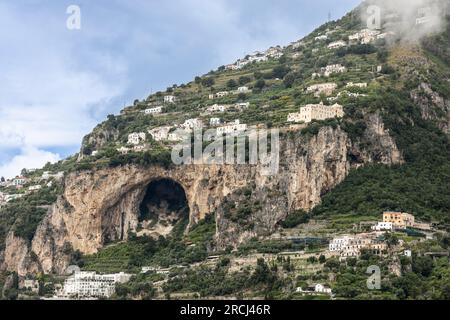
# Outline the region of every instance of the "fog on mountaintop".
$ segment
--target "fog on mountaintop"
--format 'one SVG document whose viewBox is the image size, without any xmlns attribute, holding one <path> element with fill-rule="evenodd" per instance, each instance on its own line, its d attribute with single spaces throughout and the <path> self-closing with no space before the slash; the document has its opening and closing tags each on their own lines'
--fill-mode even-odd
<svg viewBox="0 0 450 320">
<path fill-rule="evenodd" d="M 420 40 L 425 36 L 430 34 L 442 32 L 445 27 L 445 18 L 448 8 L 448 1 L 444 0 L 370 0 L 365 2 L 361 14 L 361 18 L 364 25 L 367 24 L 367 28 L 384 28 L 386 32 L 392 32 L 396 35 L 395 39 L 410 42 L 416 42 Z"/>
</svg>

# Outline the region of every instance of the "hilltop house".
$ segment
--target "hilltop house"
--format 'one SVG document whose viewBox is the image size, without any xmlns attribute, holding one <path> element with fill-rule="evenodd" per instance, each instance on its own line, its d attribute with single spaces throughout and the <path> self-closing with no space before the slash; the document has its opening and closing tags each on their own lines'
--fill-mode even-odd
<svg viewBox="0 0 450 320">
<path fill-rule="evenodd" d="M 12 180 L 12 186 L 18 187 L 22 186 L 28 182 L 27 178 L 23 177 L 17 177 Z"/>
<path fill-rule="evenodd" d="M 343 47 L 344 47 L 348 44 L 345 41 L 341 40 L 337 41 L 336 41 L 329 44 L 328 47 L 330 49 L 337 49 Z"/>
<path fill-rule="evenodd" d="M 334 253 L 338 253 L 341 258 L 345 259 L 349 257 L 359 257 L 362 250 L 368 250 L 377 255 L 382 255 L 388 248 L 386 244 L 378 240 L 379 233 L 367 233 L 363 234 L 359 234 L 354 236 L 345 236 L 337 237 L 331 240 L 329 244 L 329 251 Z"/>
<path fill-rule="evenodd" d="M 393 223 L 391 222 L 378 222 L 377 225 L 373 226 L 372 225 L 372 230 L 377 231 L 393 231 Z"/>
<path fill-rule="evenodd" d="M 300 117 L 305 123 L 309 123 L 313 120 L 323 120 L 338 117 L 336 118 L 340 118 L 344 116 L 343 106 L 339 105 L 340 104 L 335 104 L 331 106 L 325 106 L 322 102 L 319 104 L 310 104 L 300 108 Z"/>
<path fill-rule="evenodd" d="M 128 135 L 128 144 L 137 145 L 146 140 L 146 134 L 142 132 L 138 133 L 132 133 Z"/>
<path fill-rule="evenodd" d="M 224 97 L 230 94 L 228 91 L 220 91 L 222 92 L 217 92 L 215 96 L 218 98 Z"/>
<path fill-rule="evenodd" d="M 148 115 L 151 114 L 159 114 L 161 113 L 163 108 L 162 106 L 157 106 L 159 107 L 149 108 L 144 110 L 144 113 Z"/>
</svg>

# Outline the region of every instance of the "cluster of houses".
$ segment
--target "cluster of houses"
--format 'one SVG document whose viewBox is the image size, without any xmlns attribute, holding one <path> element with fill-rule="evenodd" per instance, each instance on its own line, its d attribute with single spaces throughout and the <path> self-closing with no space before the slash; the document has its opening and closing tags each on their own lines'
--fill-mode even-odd
<svg viewBox="0 0 450 320">
<path fill-rule="evenodd" d="M 383 221 L 376 224 L 376 225 L 372 226 L 372 230 L 379 231 L 388 231 L 403 230 L 409 228 L 411 228 L 426 231 L 431 231 L 432 229 L 431 224 L 421 222 L 417 222 L 412 214 L 400 212 L 384 212 L 383 215 Z"/>
<path fill-rule="evenodd" d="M 239 60 L 232 64 L 226 65 L 225 68 L 227 70 L 239 70 L 246 66 L 247 65 L 254 62 L 264 62 L 269 60 L 270 59 L 278 59 L 283 56 L 283 48 L 279 46 L 275 46 L 277 47 L 272 47 L 267 50 L 264 52 L 260 52 L 258 51 L 250 55 L 249 55 L 243 59 L 239 59 Z"/>
<path fill-rule="evenodd" d="M 382 33 L 381 31 L 374 29 L 362 29 L 361 31 L 349 36 L 349 41 L 352 43 L 369 44 L 377 40 L 384 39 L 395 35 L 395 33 L 391 31 Z"/>
<path fill-rule="evenodd" d="M 431 224 L 415 222 L 415 218 L 412 214 L 399 212 L 383 212 L 383 221 L 371 226 L 372 232 L 365 233 L 361 233 L 354 235 L 345 235 L 336 237 L 329 242 L 329 250 L 331 253 L 339 255 L 342 260 L 351 257 L 360 257 L 362 250 L 366 250 L 372 252 L 373 254 L 380 255 L 387 253 L 388 247 L 384 240 L 384 236 L 386 232 L 392 232 L 398 230 L 404 230 L 408 228 L 412 228 L 427 231 L 431 231 L 432 229 Z"/>
<path fill-rule="evenodd" d="M 25 192 L 11 194 L 10 192 L 1 192 L 0 190 L 0 207 L 12 201 L 20 198 L 26 195 L 26 194 L 40 190 L 46 185 L 47 187 L 51 187 L 53 182 L 47 180 L 54 179 L 60 181 L 64 176 L 64 172 L 60 172 L 54 173 L 46 171 L 42 173 L 41 177 L 31 179 L 23 176 L 18 176 L 12 179 L 4 180 L 0 181 L 0 187 L 5 191 L 5 189 L 25 190 Z"/>
<path fill-rule="evenodd" d="M 343 105 L 335 104 L 331 106 L 325 106 L 322 101 L 320 104 L 309 104 L 300 108 L 300 112 L 296 113 L 290 113 L 287 120 L 288 122 L 301 123 L 299 122 L 309 123 L 315 120 L 324 120 L 332 118 L 341 118 L 344 116 Z"/>
<path fill-rule="evenodd" d="M 242 87 L 238 87 L 236 90 L 232 91 L 220 91 L 216 93 L 210 94 L 209 95 L 209 99 L 212 100 L 217 98 L 221 98 L 225 97 L 229 95 L 245 93 L 248 93 L 252 91 L 246 86 L 240 86 Z"/>
</svg>

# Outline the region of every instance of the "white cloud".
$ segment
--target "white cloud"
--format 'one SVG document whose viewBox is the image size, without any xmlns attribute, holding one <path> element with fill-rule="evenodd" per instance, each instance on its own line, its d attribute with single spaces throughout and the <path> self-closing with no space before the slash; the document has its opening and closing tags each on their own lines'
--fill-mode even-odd
<svg viewBox="0 0 450 320">
<path fill-rule="evenodd" d="M 33 147 L 24 147 L 19 155 L 14 156 L 8 163 L 0 166 L 0 177 L 11 178 L 20 173 L 23 168 L 40 168 L 48 162 L 54 163 L 60 159 L 60 155 L 38 149 Z"/>
</svg>

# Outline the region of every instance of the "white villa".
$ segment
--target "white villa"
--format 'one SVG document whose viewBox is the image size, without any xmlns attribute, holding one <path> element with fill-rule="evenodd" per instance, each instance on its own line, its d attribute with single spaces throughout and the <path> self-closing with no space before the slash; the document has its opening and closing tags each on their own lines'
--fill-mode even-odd
<svg viewBox="0 0 450 320">
<path fill-rule="evenodd" d="M 148 115 L 151 114 L 159 114 L 161 113 L 163 108 L 162 106 L 157 106 L 159 107 L 149 108 L 144 110 L 144 113 Z"/>
<path fill-rule="evenodd" d="M 219 126 L 221 123 L 221 119 L 219 118 L 210 118 L 210 126 Z"/>
<path fill-rule="evenodd" d="M 240 133 L 248 129 L 246 124 L 242 124 L 241 125 L 240 120 L 235 120 L 235 121 L 228 123 L 224 126 L 220 127 L 217 128 L 217 136 L 231 134 L 231 135 Z"/>
<path fill-rule="evenodd" d="M 239 87 L 237 90 L 238 93 L 246 93 L 250 91 L 248 87 L 246 86 L 241 86 L 243 87 Z"/>
<path fill-rule="evenodd" d="M 223 105 L 214 104 L 214 105 L 207 107 L 206 111 L 209 113 L 224 112 L 229 108 L 229 106 Z"/>
<path fill-rule="evenodd" d="M 230 93 L 227 91 L 220 91 L 222 92 L 217 92 L 215 96 L 218 98 L 224 97 L 229 95 Z"/>
<path fill-rule="evenodd" d="M 169 96 L 164 96 L 164 103 L 174 103 L 176 101 L 176 97 L 172 95 L 167 95 Z"/>
<path fill-rule="evenodd" d="M 328 38 L 328 36 L 326 35 L 322 35 L 315 37 L 316 42 L 317 41 L 322 40 L 327 40 Z"/>
<path fill-rule="evenodd" d="M 394 227 L 394 226 L 392 222 L 378 222 L 377 225 L 373 226 L 372 225 L 372 230 L 377 231 L 393 231 Z"/>
<path fill-rule="evenodd" d="M 110 298 L 115 292 L 115 285 L 118 283 L 125 283 L 129 281 L 132 275 L 123 273 L 102 275 L 97 274 L 94 272 L 77 272 L 64 281 L 63 296 L 67 297 L 84 299 L 82 298 Z"/>
<path fill-rule="evenodd" d="M 319 104 L 309 104 L 305 106 L 300 108 L 300 113 L 293 113 L 289 114 L 288 118 L 288 122 L 301 122 L 308 123 L 314 120 L 324 120 L 337 117 L 340 118 L 344 116 L 343 106 L 339 105 L 340 104 L 335 104 L 331 106 L 326 106 L 322 102 Z"/>
<path fill-rule="evenodd" d="M 128 135 L 128 144 L 137 145 L 146 140 L 146 134 L 142 132 L 138 133 L 132 133 Z"/>
<path fill-rule="evenodd" d="M 315 96 L 318 97 L 323 93 L 328 96 L 332 94 L 335 89 L 337 88 L 337 84 L 335 83 L 321 83 L 323 84 L 319 84 L 313 85 L 307 88 L 307 93 L 314 93 Z"/>
<path fill-rule="evenodd" d="M 148 133 L 152 136 L 153 140 L 157 141 L 161 141 L 169 139 L 168 138 L 169 133 L 172 128 L 173 127 L 166 126 L 165 127 L 161 127 L 152 129 L 153 130 L 148 130 Z"/>
<path fill-rule="evenodd" d="M 348 82 L 346 85 L 347 88 L 352 87 L 367 88 L 368 84 L 366 83 L 358 83 Z"/>
<path fill-rule="evenodd" d="M 325 77 L 328 77 L 335 73 L 343 73 L 347 71 L 347 70 L 348 69 L 340 64 L 335 64 L 333 65 L 329 65 L 324 68 L 322 68 L 322 71 Z"/>
<path fill-rule="evenodd" d="M 336 41 L 329 44 L 328 47 L 330 49 L 336 49 L 347 46 L 347 43 L 345 41 L 341 40 L 337 41 Z"/>
</svg>

